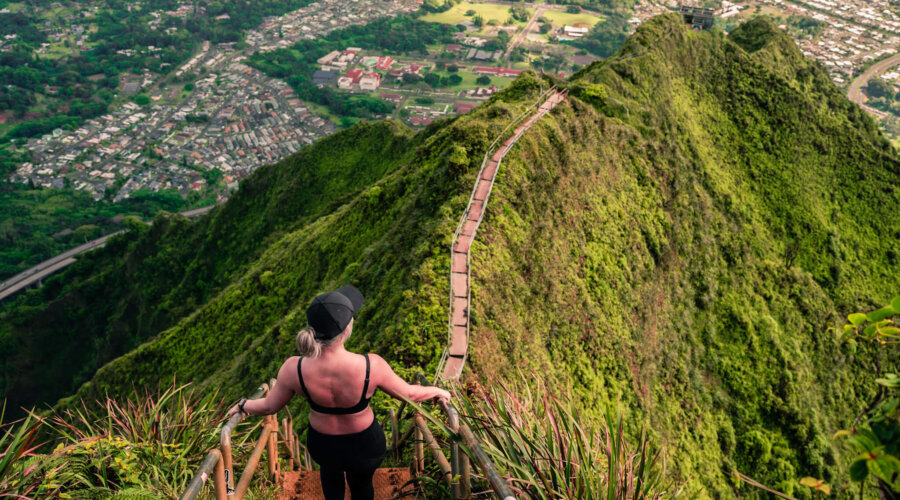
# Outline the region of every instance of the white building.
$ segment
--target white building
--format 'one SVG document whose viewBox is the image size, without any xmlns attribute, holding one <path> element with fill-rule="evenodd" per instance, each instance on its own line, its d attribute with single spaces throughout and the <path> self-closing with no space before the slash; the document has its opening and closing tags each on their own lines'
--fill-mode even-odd
<svg viewBox="0 0 900 500">
<path fill-rule="evenodd" d="M 337 82 L 339 88 L 344 89 L 349 89 L 351 88 L 353 83 L 351 78 L 349 78 L 345 76 L 346 77 L 340 77 Z"/>
<path fill-rule="evenodd" d="M 585 27 L 581 27 L 565 26 L 564 31 L 567 36 L 576 37 L 576 38 L 584 36 L 588 33 L 589 29 Z"/>
<path fill-rule="evenodd" d="M 375 90 L 379 87 L 380 83 L 380 76 L 376 73 L 368 73 L 360 79 L 359 85 L 361 90 Z"/>
</svg>

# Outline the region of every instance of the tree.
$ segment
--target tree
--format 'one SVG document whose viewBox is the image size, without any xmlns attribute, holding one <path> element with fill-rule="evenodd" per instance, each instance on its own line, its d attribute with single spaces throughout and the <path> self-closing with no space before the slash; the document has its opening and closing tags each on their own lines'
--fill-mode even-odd
<svg viewBox="0 0 900 500">
<path fill-rule="evenodd" d="M 424 78 L 425 82 L 432 87 L 435 88 L 439 86 L 440 79 L 440 75 L 433 73 L 428 73 Z"/>
<path fill-rule="evenodd" d="M 150 99 L 147 95 L 143 94 L 136 94 L 133 99 L 135 103 L 141 106 L 146 106 L 150 103 Z"/>
<path fill-rule="evenodd" d="M 869 81 L 866 87 L 866 91 L 869 96 L 877 98 L 882 97 L 893 100 L 894 94 L 893 88 L 883 80 L 880 78 L 874 78 Z"/>
<path fill-rule="evenodd" d="M 481 75 L 483 76 L 479 76 L 476 80 L 476 83 L 480 85 L 491 85 L 491 78 L 485 75 Z"/>
<path fill-rule="evenodd" d="M 484 24 L 484 18 L 480 15 L 476 15 L 473 19 L 472 21 L 474 26 L 481 28 Z"/>
<path fill-rule="evenodd" d="M 446 70 L 451 73 L 454 73 L 459 71 L 459 67 L 456 65 L 455 64 L 447 66 Z"/>
<path fill-rule="evenodd" d="M 466 11 L 464 15 L 468 17 L 471 17 L 476 15 L 477 13 L 475 10 L 471 9 L 470 9 Z"/>
<path fill-rule="evenodd" d="M 427 97 L 418 97 L 414 99 L 416 103 L 422 105 L 431 105 L 435 102 L 433 98 Z"/>
<path fill-rule="evenodd" d="M 576 14 L 581 12 L 581 7 L 576 5 L 570 5 L 566 8 L 566 12 Z"/>
<path fill-rule="evenodd" d="M 530 15 L 524 4 L 525 3 L 517 3 L 510 7 L 509 11 L 513 19 L 524 22 L 528 21 Z"/>
<path fill-rule="evenodd" d="M 462 77 L 457 74 L 451 74 L 448 79 L 451 86 L 455 86 L 460 84 L 462 81 Z"/>
<path fill-rule="evenodd" d="M 552 27 L 552 25 L 548 23 L 544 23 L 539 27 L 539 31 L 541 34 L 545 34 L 551 31 Z"/>
<path fill-rule="evenodd" d="M 411 73 L 404 73 L 401 78 L 402 82 L 405 84 L 413 84 L 418 82 L 422 80 L 421 76 Z"/>
</svg>

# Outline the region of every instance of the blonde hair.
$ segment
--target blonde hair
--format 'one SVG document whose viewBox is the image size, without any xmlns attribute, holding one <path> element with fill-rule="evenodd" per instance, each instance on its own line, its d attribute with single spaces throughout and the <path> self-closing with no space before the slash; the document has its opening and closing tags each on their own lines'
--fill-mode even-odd
<svg viewBox="0 0 900 500">
<path fill-rule="evenodd" d="M 299 331 L 296 338 L 296 346 L 301 356 L 312 358 L 317 358 L 321 353 L 323 348 L 331 345 L 344 337 L 347 332 L 347 328 L 340 334 L 326 340 L 318 339 L 315 331 L 311 326 L 307 326 Z"/>
</svg>

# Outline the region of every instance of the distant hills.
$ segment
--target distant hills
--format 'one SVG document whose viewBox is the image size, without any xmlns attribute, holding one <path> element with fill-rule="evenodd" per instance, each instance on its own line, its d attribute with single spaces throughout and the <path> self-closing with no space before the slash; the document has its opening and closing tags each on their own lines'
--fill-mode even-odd
<svg viewBox="0 0 900 500">
<path fill-rule="evenodd" d="M 83 259 L 42 288 L 5 305 L 0 320 L 4 396 L 17 404 L 47 403 L 76 390 L 71 381 L 90 380 L 75 392 L 76 397 L 119 394 L 175 377 L 237 396 L 275 373 L 304 322 L 304 309 L 314 294 L 350 281 L 368 298 L 350 342 L 355 349 L 379 352 L 403 374 L 434 368 L 446 338 L 449 243 L 487 145 L 551 83 L 570 89 L 570 100 L 531 128 L 504 160 L 473 253 L 473 341 L 469 378 L 486 382 L 521 372 L 540 375 L 583 407 L 583 419 L 593 419 L 610 403 L 629 408 L 634 432 L 644 423 L 665 447 L 672 467 L 698 497 L 734 496 L 738 487 L 729 477 L 732 468 L 790 494 L 801 476 L 823 477 L 845 492 L 847 460 L 830 436 L 849 423 L 871 395 L 872 353 L 868 346 L 839 344 L 833 330 L 844 314 L 884 303 L 900 289 L 899 235 L 900 161 L 871 119 L 843 96 L 817 64 L 803 58 L 791 40 L 763 18 L 750 21 L 726 37 L 719 32 L 692 32 L 673 14 L 645 22 L 614 57 L 588 66 L 565 82 L 528 73 L 470 114 L 437 122 L 417 134 L 393 120 L 358 124 L 255 172 L 226 204 L 198 222 L 164 216 Z M 879 359 L 881 370 L 897 369 L 897 359 Z"/>
</svg>

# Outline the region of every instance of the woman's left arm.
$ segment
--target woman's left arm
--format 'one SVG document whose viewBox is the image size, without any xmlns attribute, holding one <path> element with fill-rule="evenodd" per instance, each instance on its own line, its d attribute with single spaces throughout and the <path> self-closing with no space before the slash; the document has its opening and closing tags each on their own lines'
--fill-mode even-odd
<svg viewBox="0 0 900 500">
<path fill-rule="evenodd" d="M 284 362 L 280 369 L 277 377 L 275 386 L 270 389 L 267 395 L 263 398 L 252 400 L 247 400 L 243 406 L 244 414 L 265 415 L 273 414 L 282 409 L 289 401 L 295 392 L 291 387 L 291 377 L 296 378 L 296 360 L 290 358 Z M 230 417 L 240 411 L 238 403 L 230 409 L 228 416 Z M 289 367 L 291 364 L 293 368 Z"/>
</svg>

